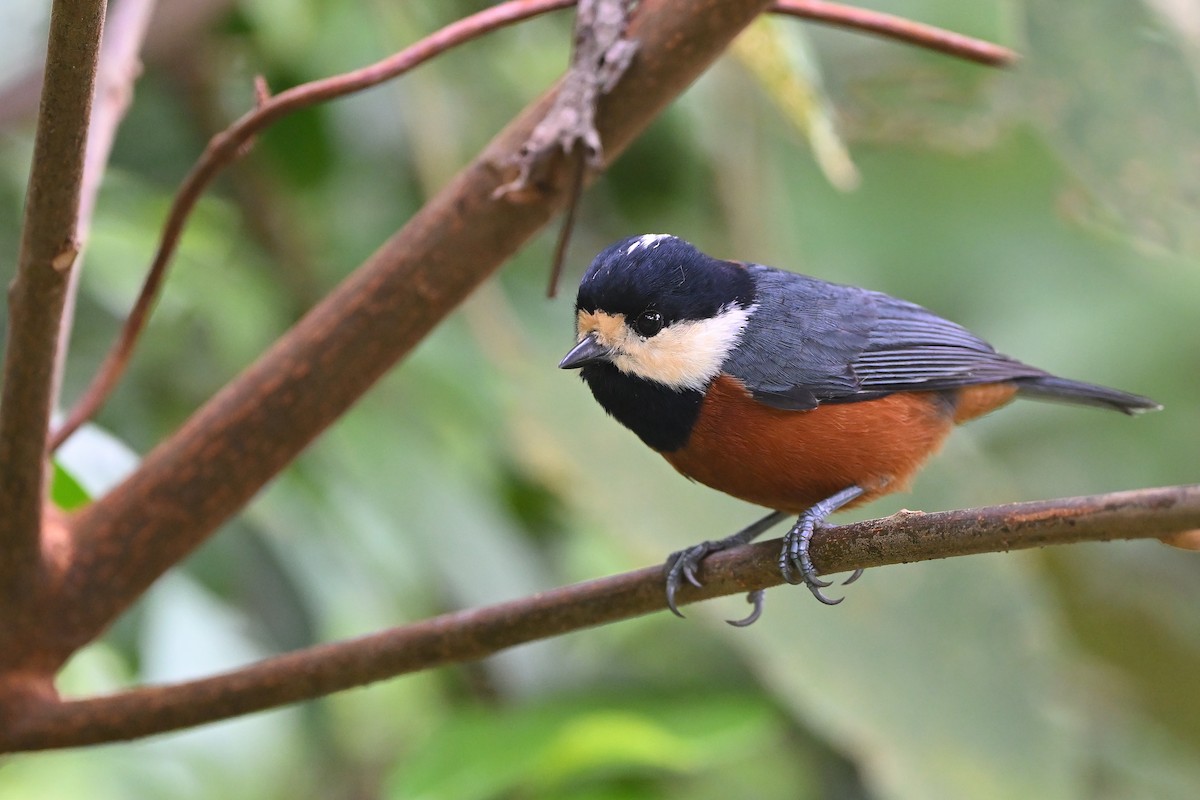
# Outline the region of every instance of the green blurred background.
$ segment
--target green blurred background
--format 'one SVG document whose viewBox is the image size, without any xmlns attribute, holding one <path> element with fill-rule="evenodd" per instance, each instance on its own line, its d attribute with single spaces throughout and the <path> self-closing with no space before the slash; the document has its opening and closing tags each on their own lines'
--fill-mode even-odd
<svg viewBox="0 0 1200 800">
<path fill-rule="evenodd" d="M 1188 0 L 879 1 L 874 7 L 1013 46 L 1023 57 L 1004 73 L 859 35 L 782 20 L 758 31 L 795 70 L 782 82 L 750 69 L 755 46 L 722 60 L 661 118 L 584 197 L 559 300 L 543 297 L 554 231 L 540 235 L 219 534 L 66 668 L 60 686 L 73 695 L 212 673 L 262 656 L 658 562 L 671 550 L 739 529 L 761 511 L 687 482 L 600 411 L 576 376 L 554 368 L 572 339 L 572 285 L 598 248 L 630 233 L 672 231 L 714 254 L 772 264 L 899 294 L 967 325 L 1012 355 L 1059 373 L 1154 396 L 1167 410 L 1134 420 L 1087 409 L 1023 402 L 959 431 L 908 493 L 854 513 L 862 517 L 1197 481 L 1200 428 L 1200 11 Z M 722 624 L 746 610 L 736 597 L 689 608 L 686 622 L 663 613 L 518 649 L 477 664 L 406 677 L 306 705 L 137 743 L 0 761 L 0 799 L 16 798 L 866 798 L 1197 798 L 1200 788 L 1200 556 L 1141 541 L 977 557 L 872 570 L 834 610 L 795 590 L 771 590 L 764 620 L 744 631 Z M 98 420 L 62 453 L 62 465 L 91 492 L 102 491 L 360 262 L 565 67 L 571 15 L 561 12 L 475 42 L 390 85 L 282 121 L 200 206 L 130 374 Z M 275 90 L 374 61 L 486 3 L 311 0 L 165 0 L 133 107 L 120 133 L 88 246 L 65 394 L 73 400 L 95 368 L 138 288 L 171 195 L 210 134 L 252 104 L 252 76 L 262 72 Z M 30 82 L 44 42 L 46 2 L 6 0 L 0 30 L 0 278 L 10 280 L 31 146 Z"/>
</svg>

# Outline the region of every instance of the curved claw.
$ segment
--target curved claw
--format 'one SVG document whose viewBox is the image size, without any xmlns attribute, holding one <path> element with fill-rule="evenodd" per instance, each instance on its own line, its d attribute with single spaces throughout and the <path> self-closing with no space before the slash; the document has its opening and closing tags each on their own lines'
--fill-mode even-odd
<svg viewBox="0 0 1200 800">
<path fill-rule="evenodd" d="M 805 585 L 810 587 L 825 588 L 832 586 L 834 582 L 821 579 L 814 574 L 808 574 L 802 581 Z"/>
<path fill-rule="evenodd" d="M 760 589 L 748 592 L 747 600 L 753 607 L 749 615 L 739 620 L 725 620 L 730 625 L 736 627 L 746 627 L 756 622 L 760 617 L 763 611 L 765 596 L 765 590 Z"/>
<path fill-rule="evenodd" d="M 845 599 L 842 597 L 832 599 L 823 594 L 819 586 L 808 584 L 807 587 L 812 595 L 820 602 L 828 606 L 834 606 L 839 604 Z"/>
<path fill-rule="evenodd" d="M 857 568 L 851 575 L 842 582 L 843 586 L 852 584 L 862 576 L 864 572 L 864 568 Z"/>
<path fill-rule="evenodd" d="M 714 542 L 706 541 L 692 547 L 672 553 L 668 558 L 665 565 L 666 579 L 666 599 L 669 610 L 678 617 L 685 618 L 678 609 L 675 598 L 678 590 L 684 580 L 699 589 L 702 585 L 697 577 L 696 572 L 704 558 L 716 550 Z"/>
</svg>

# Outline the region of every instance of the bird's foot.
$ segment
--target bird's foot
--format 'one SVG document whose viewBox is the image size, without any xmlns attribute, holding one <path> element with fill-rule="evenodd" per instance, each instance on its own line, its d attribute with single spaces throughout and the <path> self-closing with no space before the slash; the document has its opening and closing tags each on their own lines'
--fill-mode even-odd
<svg viewBox="0 0 1200 800">
<path fill-rule="evenodd" d="M 678 590 L 684 581 L 699 589 L 702 585 L 696 575 L 701 563 L 708 555 L 728 548 L 727 540 L 710 540 L 670 554 L 665 564 L 667 605 L 671 612 L 682 619 L 684 616 L 677 607 L 675 598 Z"/>
<path fill-rule="evenodd" d="M 822 526 L 826 517 L 861 496 L 864 492 L 859 486 L 852 486 L 814 505 L 799 516 L 796 523 L 785 536 L 779 560 L 779 567 L 784 580 L 793 585 L 804 584 L 816 599 L 825 605 L 838 605 L 844 598 L 831 599 L 821 591 L 833 583 L 819 578 L 810 554 L 810 542 L 817 528 Z M 842 584 L 847 585 L 860 578 L 863 570 L 857 569 Z"/>
<path fill-rule="evenodd" d="M 767 529 L 782 520 L 785 515 L 781 512 L 773 512 L 741 531 L 723 539 L 706 541 L 671 554 L 665 564 L 665 583 L 667 606 L 676 616 L 683 617 L 677 606 L 676 597 L 678 591 L 685 581 L 698 589 L 702 585 L 697 574 L 703 560 L 714 553 L 749 543 Z M 752 624 L 761 613 L 763 605 L 763 590 L 756 590 L 748 595 L 748 600 L 754 607 L 750 615 L 741 620 L 729 621 L 733 625 L 742 626 Z"/>
</svg>

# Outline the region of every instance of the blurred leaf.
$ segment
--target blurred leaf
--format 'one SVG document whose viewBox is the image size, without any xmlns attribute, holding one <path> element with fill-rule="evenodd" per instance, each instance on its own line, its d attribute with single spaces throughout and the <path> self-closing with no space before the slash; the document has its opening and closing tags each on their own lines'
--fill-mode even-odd
<svg viewBox="0 0 1200 800">
<path fill-rule="evenodd" d="M 1162 729 L 1200 752 L 1200 695 L 1180 689 L 1200 671 L 1200 620 L 1191 612 L 1200 602 L 1200 588 L 1194 580 L 1200 557 L 1142 543 L 1117 542 L 1102 549 L 1094 545 L 1047 552 L 1046 558 L 1058 580 L 1065 620 L 1071 624 L 1082 645 L 1128 676 L 1126 691 L 1157 720 Z M 1129 591 L 1112 591 L 1113 586 L 1127 587 Z"/>
<path fill-rule="evenodd" d="M 860 177 L 847 148 L 837 132 L 832 106 L 820 85 L 820 77 L 799 26 L 765 15 L 754 22 L 734 41 L 732 52 L 748 68 L 783 114 L 808 140 L 813 153 L 827 179 L 840 190 L 850 190 L 857 187 Z"/>
<path fill-rule="evenodd" d="M 76 697 L 115 692 L 128 685 L 134 680 L 133 667 L 116 648 L 103 641 L 92 643 L 75 654 L 56 678 L 55 686 L 64 696 Z"/>
<path fill-rule="evenodd" d="M 500 796 L 516 791 L 535 797 L 552 797 L 587 780 L 619 783 L 623 776 L 664 774 L 682 771 L 715 772 L 760 742 L 773 722 L 771 713 L 752 696 L 710 695 L 699 704 L 688 694 L 668 694 L 658 697 L 630 697 L 611 702 L 598 697 L 577 697 L 515 709 L 478 710 L 460 715 L 431 734 L 407 766 L 394 772 L 389 782 L 389 797 L 410 799 L 433 798 L 440 800 L 469 800 Z"/>
<path fill-rule="evenodd" d="M 129 787 L 124 785 L 112 758 L 105 759 L 94 753 L 88 757 L 72 753 L 52 754 L 6 760 L 0 780 L 0 800 L 27 800 L 35 797 L 41 800 L 68 800 L 72 798 L 87 797 L 93 800 L 124 800 L 129 797 Z"/>
<path fill-rule="evenodd" d="M 273 58 L 287 63 L 300 64 L 304 62 L 303 54 L 310 49 L 314 40 L 319 38 L 322 3 L 305 0 L 243 0 L 237 7 L 249 22 L 260 46 Z"/>
<path fill-rule="evenodd" d="M 1200 77 L 1196 70 L 1198 47 L 1143 3 L 1124 0 L 1098 0 L 1088 3 L 1026 3 L 1025 19 L 1028 48 L 1024 87 L 1038 101 L 1029 105 L 1034 118 L 1080 181 L 1079 190 L 1070 197 L 1067 211 L 1089 223 L 1131 234 L 1147 245 L 1193 256 L 1200 254 Z"/>
<path fill-rule="evenodd" d="M 670 732 L 637 714 L 624 711 L 595 712 L 572 720 L 560 727 L 554 740 L 539 760 L 537 782 L 551 785 L 594 772 L 606 770 L 647 768 L 662 770 L 678 770 L 688 768 L 695 760 L 693 749 Z"/>
<path fill-rule="evenodd" d="M 885 798 L 971 797 L 988 798 L 1036 797 L 1046 799 L 1079 797 L 1082 773 L 1074 737 L 1079 732 L 1061 698 L 1065 654 L 1058 649 L 1064 637 L 1046 623 L 1046 596 L 1038 591 L 1022 561 L 998 555 L 876 570 L 852 588 L 853 595 L 832 614 L 799 591 L 774 590 L 768 598 L 768 610 L 752 636 L 732 636 L 734 643 L 752 655 L 751 665 L 784 701 L 849 754 L 867 771 L 867 783 Z"/>
<path fill-rule="evenodd" d="M 1156 725 L 1153 720 L 1136 713 L 1131 714 L 1101 702 L 1093 706 L 1085 742 L 1091 765 L 1087 800 L 1136 798 L 1140 800 L 1193 800 L 1200 782 L 1200 764 L 1195 757 L 1196 748 L 1184 744 Z"/>
<path fill-rule="evenodd" d="M 56 458 L 53 463 L 53 472 L 50 493 L 51 499 L 55 506 L 65 511 L 71 511 L 83 507 L 92 499 L 79 483 L 62 466 Z"/>
<path fill-rule="evenodd" d="M 262 137 L 262 145 L 274 160 L 276 171 L 286 179 L 292 187 L 316 186 L 328 178 L 335 165 L 333 147 L 328 130 L 328 114 L 323 106 L 305 108 L 285 116 Z M 296 75 L 285 74 L 272 77 L 271 86 L 280 87 L 277 91 L 297 86 L 304 81 Z"/>
<path fill-rule="evenodd" d="M 820 25 L 807 25 L 804 29 L 819 55 L 826 91 L 836 104 L 841 135 L 854 145 L 860 169 L 865 145 L 871 143 L 904 149 L 925 148 L 954 153 L 980 152 L 994 145 L 1011 118 L 1019 118 L 1019 104 L 1005 102 L 1001 91 L 1008 79 L 1008 71 L 985 67 L 897 41 Z M 873 7 L 901 17 L 996 43 L 1016 45 L 1011 0 L 977 0 L 968 4 L 949 0 L 891 0 Z"/>
<path fill-rule="evenodd" d="M 686 132 L 689 122 L 678 112 L 669 111 L 651 125 L 607 171 L 603 189 L 612 199 L 613 204 L 625 219 L 636 220 L 648 230 L 660 229 L 653 224 L 679 196 L 695 197 L 696 203 L 688 211 L 689 216 L 697 215 L 710 201 L 705 190 L 709 167 Z M 679 159 L 692 163 L 694 167 L 684 170 L 678 169 Z"/>
</svg>

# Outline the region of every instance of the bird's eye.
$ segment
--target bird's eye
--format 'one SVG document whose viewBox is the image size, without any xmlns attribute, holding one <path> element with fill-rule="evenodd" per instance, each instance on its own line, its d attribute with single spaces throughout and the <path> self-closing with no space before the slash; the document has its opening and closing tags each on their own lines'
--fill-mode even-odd
<svg viewBox="0 0 1200 800">
<path fill-rule="evenodd" d="M 651 309 L 647 309 L 640 314 L 633 322 L 633 328 L 639 335 L 645 338 L 651 338 L 663 329 L 665 323 L 663 316 L 659 311 Z"/>
</svg>

